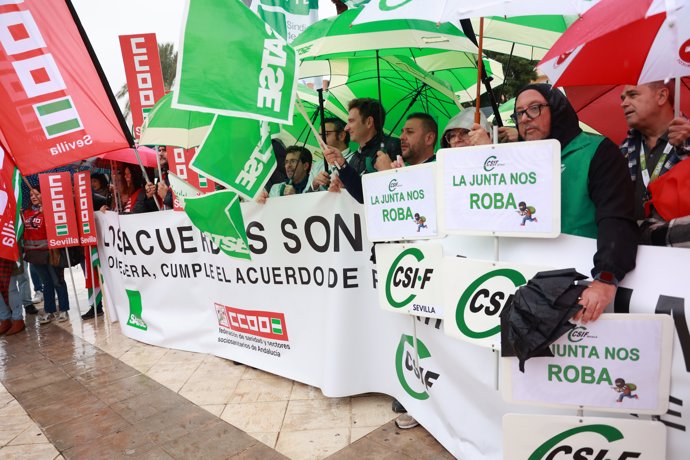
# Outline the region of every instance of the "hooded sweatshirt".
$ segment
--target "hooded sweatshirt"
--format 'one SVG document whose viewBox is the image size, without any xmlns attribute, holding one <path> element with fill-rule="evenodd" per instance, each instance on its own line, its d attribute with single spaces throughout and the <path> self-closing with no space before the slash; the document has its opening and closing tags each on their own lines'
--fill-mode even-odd
<svg viewBox="0 0 690 460">
<path fill-rule="evenodd" d="M 531 84 L 521 89 L 518 95 L 527 90 L 534 90 L 543 95 L 549 105 L 551 116 L 550 139 L 557 139 L 561 146 L 562 173 L 561 180 L 561 232 L 597 239 L 597 251 L 594 256 L 593 277 L 602 272 L 612 272 L 619 281 L 634 267 L 639 233 L 634 217 L 634 189 L 627 170 L 627 165 L 615 144 L 603 136 L 584 133 L 579 126 L 577 114 L 563 93 L 547 84 Z"/>
<path fill-rule="evenodd" d="M 461 110 L 457 115 L 450 119 L 443 132 L 441 138 L 441 148 L 450 148 L 449 144 L 445 139 L 447 132 L 454 129 L 462 129 L 471 130 L 474 123 L 475 107 L 469 107 Z M 488 132 L 491 137 L 492 131 L 491 126 L 484 114 L 480 112 L 480 124 L 482 128 Z"/>
</svg>

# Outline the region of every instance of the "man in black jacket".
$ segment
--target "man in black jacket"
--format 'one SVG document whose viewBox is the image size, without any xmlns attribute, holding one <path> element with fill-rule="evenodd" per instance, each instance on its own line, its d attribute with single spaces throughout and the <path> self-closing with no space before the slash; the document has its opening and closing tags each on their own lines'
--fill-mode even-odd
<svg viewBox="0 0 690 460">
<path fill-rule="evenodd" d="M 333 164 L 339 169 L 338 180 L 332 181 L 329 191 L 339 191 L 342 184 L 353 197 L 362 204 L 363 198 L 361 175 L 384 169 L 382 165 L 390 167 L 390 163 L 398 157 L 401 153 L 399 140 L 385 136 L 383 132 L 383 127 L 385 120 L 385 111 L 377 100 L 369 98 L 360 98 L 351 100 L 348 106 L 349 114 L 345 131 L 349 133 L 352 141 L 359 144 L 359 149 L 347 162 L 339 150 L 331 146 L 325 149 L 324 156 L 328 164 Z"/>
</svg>

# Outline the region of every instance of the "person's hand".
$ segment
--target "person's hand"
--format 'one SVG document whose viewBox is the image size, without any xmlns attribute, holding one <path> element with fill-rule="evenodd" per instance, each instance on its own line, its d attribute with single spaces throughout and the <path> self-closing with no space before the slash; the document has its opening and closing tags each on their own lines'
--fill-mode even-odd
<svg viewBox="0 0 690 460">
<path fill-rule="evenodd" d="M 609 304 L 613 302 L 617 289 L 615 285 L 609 284 L 594 280 L 582 293 L 578 303 L 584 307 L 572 318 L 576 321 L 579 321 L 585 324 L 590 321 L 596 321 L 600 316 Z"/>
<path fill-rule="evenodd" d="M 396 159 L 391 164 L 391 168 L 396 169 L 404 167 L 405 165 L 404 161 L 401 155 L 398 155 Z"/>
<path fill-rule="evenodd" d="M 159 197 L 163 200 L 164 200 L 169 190 L 169 188 L 165 182 L 159 182 L 157 185 L 157 193 Z"/>
<path fill-rule="evenodd" d="M 471 130 L 468 134 L 470 145 L 484 145 L 491 144 L 492 142 L 488 132 L 478 123 L 474 123 Z"/>
<path fill-rule="evenodd" d="M 283 192 L 283 196 L 293 195 L 296 194 L 296 190 L 293 185 L 287 184 Z"/>
<path fill-rule="evenodd" d="M 517 142 L 518 138 L 518 132 L 517 128 L 513 127 L 508 127 L 504 126 L 498 128 L 498 137 L 499 143 Z"/>
<path fill-rule="evenodd" d="M 674 118 L 671 122 L 668 129 L 668 139 L 670 144 L 677 147 L 682 146 L 687 140 L 690 136 L 690 120 L 680 117 L 678 118 Z"/>
<path fill-rule="evenodd" d="M 145 189 L 146 197 L 149 198 L 153 197 L 153 196 L 156 192 L 156 188 L 155 184 L 149 182 L 145 185 Z"/>
<path fill-rule="evenodd" d="M 331 180 L 330 183 L 328 190 L 330 192 L 335 192 L 340 193 L 341 191 L 344 187 L 344 185 L 337 175 L 334 175 Z"/>
<path fill-rule="evenodd" d="M 101 212 L 105 214 L 109 209 L 110 208 L 106 205 L 102 205 L 100 209 Z"/>
<path fill-rule="evenodd" d="M 343 156 L 339 150 L 331 146 L 327 146 L 323 153 L 327 163 L 331 165 L 335 165 L 340 168 L 344 166 L 346 162 L 345 158 Z"/>
<path fill-rule="evenodd" d="M 321 171 L 318 175 L 316 175 L 312 183 L 312 189 L 316 191 L 318 191 L 320 187 L 328 187 L 330 183 L 330 179 L 329 175 L 325 171 Z"/>
<path fill-rule="evenodd" d="M 255 199 L 256 202 L 260 204 L 265 204 L 268 197 L 269 196 L 267 191 L 263 189 L 259 192 L 259 193 L 257 197 Z"/>
<path fill-rule="evenodd" d="M 376 159 L 374 164 L 374 168 L 378 171 L 382 171 L 392 169 L 392 163 L 389 156 L 385 153 L 381 151 L 377 151 L 376 155 Z"/>
</svg>

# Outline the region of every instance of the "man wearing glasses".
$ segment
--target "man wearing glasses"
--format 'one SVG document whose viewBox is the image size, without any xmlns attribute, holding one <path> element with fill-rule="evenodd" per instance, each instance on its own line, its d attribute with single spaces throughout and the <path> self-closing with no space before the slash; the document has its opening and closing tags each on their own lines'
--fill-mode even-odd
<svg viewBox="0 0 690 460">
<path fill-rule="evenodd" d="M 286 196 L 303 193 L 307 185 L 309 173 L 312 163 L 312 156 L 310 151 L 302 146 L 293 145 L 286 149 L 285 166 L 287 181 L 273 185 L 270 190 L 268 197 Z"/>
<path fill-rule="evenodd" d="M 337 118 L 325 118 L 324 122 L 326 134 L 326 144 L 340 151 L 346 162 L 349 162 L 355 152 L 349 149 L 350 136 L 345 130 L 345 122 Z M 325 161 L 316 161 L 312 166 L 305 192 L 324 191 L 328 189 L 330 182 L 331 167 L 325 165 Z"/>
<path fill-rule="evenodd" d="M 451 148 L 464 147 L 479 144 L 486 144 L 491 143 L 491 138 L 488 136 L 491 131 L 491 127 L 483 113 L 480 113 L 480 124 L 474 126 L 475 107 L 467 107 L 449 121 L 443 133 L 441 141 L 441 148 Z"/>
<path fill-rule="evenodd" d="M 585 133 L 580 129 L 577 115 L 563 93 L 547 84 L 530 84 L 519 91 L 513 116 L 517 126 L 520 140 L 557 139 L 561 145 L 561 232 L 597 239 L 597 251 L 594 256 L 593 282 L 582 294 L 579 302 L 584 308 L 573 318 L 584 322 L 596 320 L 607 306 L 613 301 L 618 283 L 635 265 L 638 237 L 638 231 L 634 216 L 634 191 L 625 160 L 614 143 L 602 136 Z"/>
</svg>

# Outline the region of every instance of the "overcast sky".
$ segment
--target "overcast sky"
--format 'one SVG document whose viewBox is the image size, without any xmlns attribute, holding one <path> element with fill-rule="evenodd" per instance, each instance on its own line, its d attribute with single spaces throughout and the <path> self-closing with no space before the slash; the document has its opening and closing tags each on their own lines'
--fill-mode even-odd
<svg viewBox="0 0 690 460">
<path fill-rule="evenodd" d="M 119 35 L 146 33 L 155 33 L 159 43 L 170 42 L 175 43 L 175 49 L 179 49 L 179 37 L 185 0 L 121 0 L 115 1 L 71 0 L 87 33 L 92 45 L 105 72 L 114 93 L 125 83 L 124 68 L 118 39 Z M 335 8 L 330 0 L 320 0 L 320 18 L 335 15 Z"/>
</svg>

